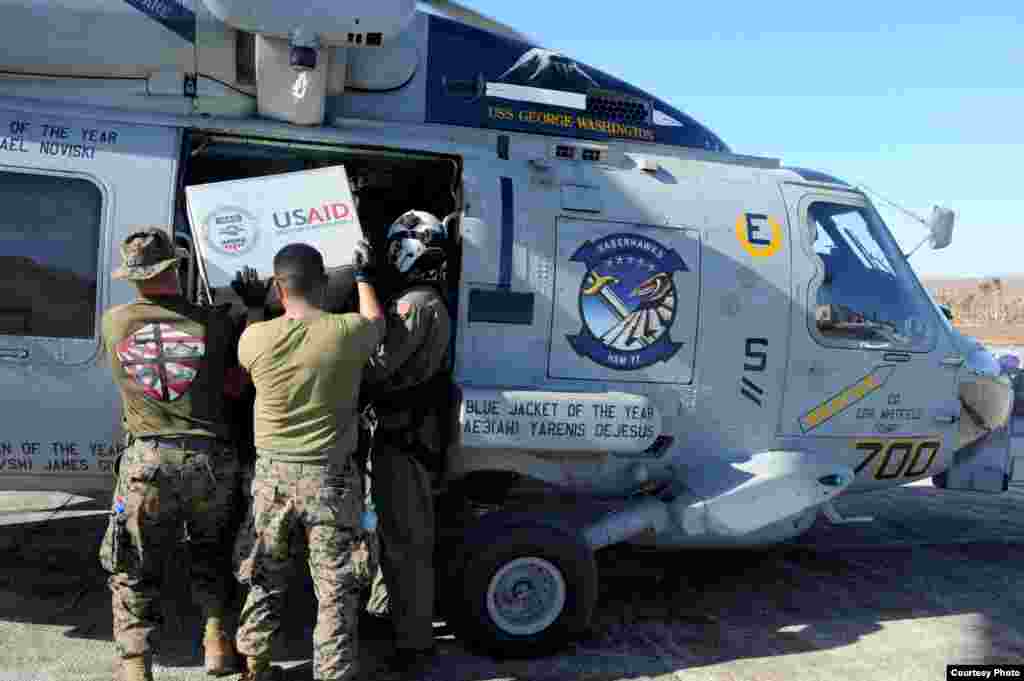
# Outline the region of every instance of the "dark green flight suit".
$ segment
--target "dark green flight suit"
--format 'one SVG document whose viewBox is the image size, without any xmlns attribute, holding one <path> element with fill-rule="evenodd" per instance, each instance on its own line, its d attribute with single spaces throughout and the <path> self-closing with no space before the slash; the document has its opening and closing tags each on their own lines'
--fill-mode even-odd
<svg viewBox="0 0 1024 681">
<path fill-rule="evenodd" d="M 434 567 L 433 560 L 435 536 L 431 473 L 428 468 L 440 467 L 442 459 L 443 406 L 446 400 L 421 392 L 424 385 L 438 385 L 437 376 L 447 374 L 449 359 L 450 317 L 440 293 L 429 285 L 416 285 L 395 297 L 387 307 L 388 330 L 384 341 L 370 361 L 363 378 L 378 419 L 372 449 L 372 498 L 378 514 L 381 549 L 380 563 L 367 609 L 376 615 L 390 611 L 395 633 L 395 648 L 423 650 L 433 646 Z M 403 395 L 417 405 L 401 404 Z M 397 398 L 388 405 L 390 394 Z"/>
</svg>

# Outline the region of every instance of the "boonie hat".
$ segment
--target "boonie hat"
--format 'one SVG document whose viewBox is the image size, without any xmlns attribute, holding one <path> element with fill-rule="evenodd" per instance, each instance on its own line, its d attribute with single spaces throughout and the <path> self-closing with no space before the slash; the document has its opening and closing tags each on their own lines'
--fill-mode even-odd
<svg viewBox="0 0 1024 681">
<path fill-rule="evenodd" d="M 165 230 L 154 227 L 138 231 L 128 236 L 120 247 L 122 258 L 122 266 L 113 272 L 111 276 L 115 279 L 144 280 L 154 277 L 177 263 L 179 257 Z"/>
</svg>

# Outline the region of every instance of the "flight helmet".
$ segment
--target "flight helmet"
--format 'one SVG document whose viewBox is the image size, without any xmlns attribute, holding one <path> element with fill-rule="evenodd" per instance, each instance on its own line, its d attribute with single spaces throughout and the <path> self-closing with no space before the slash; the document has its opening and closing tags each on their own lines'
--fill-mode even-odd
<svg viewBox="0 0 1024 681">
<path fill-rule="evenodd" d="M 444 268 L 447 254 L 446 244 L 448 235 L 445 225 L 432 214 L 424 211 L 410 210 L 402 215 L 390 226 L 386 237 L 385 260 L 389 267 L 407 279 L 425 279 L 440 278 Z"/>
</svg>

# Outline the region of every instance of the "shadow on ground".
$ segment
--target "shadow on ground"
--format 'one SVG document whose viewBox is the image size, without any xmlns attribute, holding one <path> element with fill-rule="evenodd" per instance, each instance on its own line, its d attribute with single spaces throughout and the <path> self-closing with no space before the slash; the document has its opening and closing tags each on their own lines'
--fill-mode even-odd
<svg viewBox="0 0 1024 681">
<path fill-rule="evenodd" d="M 950 632 L 966 643 L 961 653 L 977 661 L 1019 662 L 1024 656 L 1024 596 L 1017 585 L 1024 582 L 1024 494 L 990 496 L 940 491 L 927 487 L 908 487 L 845 501 L 847 514 L 875 513 L 877 520 L 870 526 L 838 527 L 820 523 L 794 543 L 763 550 L 648 552 L 632 549 L 607 550 L 600 555 L 602 586 L 591 633 L 558 655 L 534 660 L 501 661 L 467 652 L 440 622 L 436 631 L 443 655 L 434 678 L 452 681 L 578 679 L 603 680 L 657 677 L 739 661 L 770 660 L 776 667 L 800 654 L 840 650 L 877 635 L 894 623 L 946 622 L 952 616 L 970 617 L 964 633 Z M 0 621 L 59 627 L 64 637 L 110 643 L 111 633 L 109 598 L 96 552 L 106 519 L 101 516 L 56 520 L 45 524 L 0 528 L 7 549 L 0 560 Z M 158 662 L 169 667 L 198 667 L 202 664 L 198 610 L 189 603 L 183 559 L 166 589 L 165 645 Z M 309 661 L 315 604 L 309 579 L 298 576 L 289 595 L 287 623 L 275 653 L 275 660 Z M 388 641 L 363 639 L 363 660 L 370 674 L 391 651 Z M 887 635 L 897 651 L 926 643 L 905 632 Z M 308 661 L 289 671 L 289 679 L 310 678 Z"/>
</svg>

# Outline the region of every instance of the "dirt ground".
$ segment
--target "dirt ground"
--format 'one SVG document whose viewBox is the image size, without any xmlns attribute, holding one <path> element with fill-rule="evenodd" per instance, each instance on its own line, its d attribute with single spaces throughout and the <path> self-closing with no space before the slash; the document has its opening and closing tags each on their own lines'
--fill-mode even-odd
<svg viewBox="0 0 1024 681">
<path fill-rule="evenodd" d="M 838 509 L 846 515 L 874 515 L 871 524 L 835 526 L 821 520 L 808 534 L 792 543 L 764 550 L 698 551 L 653 554 L 622 550 L 601 554 L 602 587 L 591 633 L 557 655 L 533 660 L 495 660 L 466 650 L 441 621 L 435 627 L 442 656 L 430 679 L 449 681 L 783 681 L 893 679 L 929 681 L 945 679 L 946 664 L 1024 661 L 1024 496 L 1024 486 L 999 495 L 939 490 L 922 483 L 887 491 L 839 498 Z M 69 681 L 110 679 L 112 655 L 110 599 L 95 554 L 105 519 L 102 515 L 53 515 L 48 523 L 22 523 L 0 509 L 0 654 L 0 681 Z M 171 581 L 166 590 L 165 646 L 158 660 L 156 680 L 203 680 L 198 616 L 180 579 Z M 289 617 L 275 652 L 275 662 L 288 667 L 288 681 L 311 678 L 310 652 L 314 605 L 309 581 L 297 578 L 288 602 Z M 391 649 L 387 641 L 363 639 L 361 657 L 367 680 Z"/>
</svg>

